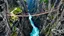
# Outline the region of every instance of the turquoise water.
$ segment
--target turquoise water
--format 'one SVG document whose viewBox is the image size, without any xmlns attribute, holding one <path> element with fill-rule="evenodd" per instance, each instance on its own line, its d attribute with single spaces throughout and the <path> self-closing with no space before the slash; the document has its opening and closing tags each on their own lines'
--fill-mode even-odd
<svg viewBox="0 0 64 36">
<path fill-rule="evenodd" d="M 26 0 L 27 1 L 27 5 L 28 5 L 29 20 L 32 26 L 33 27 L 32 32 L 30 33 L 30 36 L 39 36 L 39 29 L 34 24 L 34 22 L 32 21 L 32 16 L 30 14 L 31 14 L 31 12 L 34 12 L 34 10 L 33 9 L 36 8 L 35 2 L 36 0 Z M 32 11 L 33 10 L 33 11 Z M 36 11 L 36 10 L 35 10 Z"/>
<path fill-rule="evenodd" d="M 31 34 L 30 32 L 30 36 L 39 36 L 39 29 L 35 26 L 33 21 L 31 19 L 32 17 L 29 13 L 29 20 L 33 28 Z"/>
</svg>

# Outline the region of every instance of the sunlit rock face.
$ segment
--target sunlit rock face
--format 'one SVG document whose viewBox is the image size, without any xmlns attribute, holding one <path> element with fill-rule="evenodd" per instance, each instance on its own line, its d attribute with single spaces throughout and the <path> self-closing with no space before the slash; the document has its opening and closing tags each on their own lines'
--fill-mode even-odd
<svg viewBox="0 0 64 36">
<path fill-rule="evenodd" d="M 2 12 L 3 11 L 5 6 L 5 2 L 2 0 L 0 0 L 0 12 Z"/>
<path fill-rule="evenodd" d="M 0 0 L 0 35 L 3 34 L 4 30 L 4 27 L 3 18 L 1 14 L 1 13 L 3 10 L 2 5 L 4 2 Z"/>
<path fill-rule="evenodd" d="M 63 13 L 62 12 L 64 8 L 64 4 L 61 4 L 59 8 L 59 13 Z"/>
<path fill-rule="evenodd" d="M 59 5 L 60 1 L 61 0 L 55 0 L 55 7 L 57 7 Z"/>
<path fill-rule="evenodd" d="M 0 7 L 0 13 L 2 10 L 1 5 Z"/>
<path fill-rule="evenodd" d="M 3 19 L 4 18 L 0 17 L 0 34 L 3 30 L 3 28 L 2 25 L 3 27 L 2 23 Z"/>
<path fill-rule="evenodd" d="M 6 28 L 5 24 L 2 22 L 0 22 L 0 36 L 5 36 L 6 32 L 5 28 Z"/>
<path fill-rule="evenodd" d="M 0 17 L 0 22 L 3 21 L 3 17 Z"/>
<path fill-rule="evenodd" d="M 6 27 L 4 21 L 3 22 L 3 17 L 1 13 L 2 13 L 3 10 L 1 6 L 0 7 L 0 36 L 5 36 L 6 31 L 5 30 Z"/>
<path fill-rule="evenodd" d="M 7 32 L 6 29 L 7 31 L 6 27 L 4 15 L 4 12 L 3 14 L 5 7 L 4 9 L 5 5 L 3 0 L 0 0 L 0 36 L 6 36 L 7 33 L 5 32 Z"/>
<path fill-rule="evenodd" d="M 64 36 L 64 17 L 62 17 L 60 23 L 59 27 L 55 29 L 53 29 L 53 33 L 52 31 L 53 36 Z M 64 15 L 63 14 L 63 16 L 64 16 Z"/>
<path fill-rule="evenodd" d="M 1 0 L 0 0 L 0 4 L 1 4 L 5 3 Z"/>
<path fill-rule="evenodd" d="M 0 17 L 0 36 L 5 36 L 6 31 L 5 30 L 6 27 L 2 17 Z"/>
</svg>

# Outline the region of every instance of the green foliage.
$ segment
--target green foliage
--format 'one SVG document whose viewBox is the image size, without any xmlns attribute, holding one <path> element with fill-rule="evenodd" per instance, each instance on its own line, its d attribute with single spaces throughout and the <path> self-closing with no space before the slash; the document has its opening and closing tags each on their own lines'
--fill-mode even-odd
<svg viewBox="0 0 64 36">
<path fill-rule="evenodd" d="M 14 21 L 18 20 L 18 17 L 14 16 L 11 16 L 9 19 L 9 23 L 11 28 L 12 26 Z"/>
<path fill-rule="evenodd" d="M 13 28 L 12 32 L 13 31 L 11 35 L 12 36 L 17 36 L 16 27 L 15 25 Z M 12 27 L 13 26 L 13 22 L 15 18 L 15 22 L 16 21 L 15 17 L 13 20 L 11 16 L 10 21 L 13 21 L 11 22 L 10 23 L 10 27 Z"/>
<path fill-rule="evenodd" d="M 49 21 L 50 20 L 53 20 L 54 19 L 54 15 L 52 15 L 48 16 Z"/>
<path fill-rule="evenodd" d="M 18 35 L 16 31 L 16 27 L 14 25 L 11 36 L 17 36 Z"/>
<path fill-rule="evenodd" d="M 10 22 L 10 27 L 14 26 L 13 25 L 10 21 L 9 24 Z"/>
<path fill-rule="evenodd" d="M 26 2 L 26 0 L 23 1 Z"/>
<path fill-rule="evenodd" d="M 14 26 L 12 31 L 13 31 L 11 35 L 12 36 L 17 36 L 16 27 Z"/>
<path fill-rule="evenodd" d="M 44 1 L 47 5 L 48 1 L 48 0 L 44 0 Z"/>
<path fill-rule="evenodd" d="M 17 9 L 12 12 L 15 14 L 22 13 L 22 11 L 20 7 L 16 7 Z"/>
<path fill-rule="evenodd" d="M 10 27 L 12 27 L 14 22 L 14 21 L 18 20 L 18 18 L 15 14 L 21 13 L 22 11 L 20 7 L 16 7 L 16 9 L 14 8 L 12 8 L 11 13 L 12 16 L 8 19 L 12 22 L 10 22 Z M 16 27 L 14 26 L 12 31 L 13 31 L 11 35 L 12 36 L 17 36 Z"/>
<path fill-rule="evenodd" d="M 44 2 L 42 1 L 44 0 L 40 0 L 40 3 Z"/>
<path fill-rule="evenodd" d="M 17 36 L 17 34 L 18 33 L 14 32 L 10 35 L 13 36 Z"/>
<path fill-rule="evenodd" d="M 12 16 L 10 18 L 11 21 L 15 21 L 18 20 L 18 17 L 15 14 L 21 13 L 23 11 L 20 9 L 20 7 L 16 7 L 18 9 L 14 10 L 15 8 L 12 8 L 13 10 L 11 10 L 11 14 Z M 13 10 L 14 10 L 14 11 Z"/>
<path fill-rule="evenodd" d="M 40 3 L 45 2 L 47 5 L 48 1 L 49 0 L 40 0 Z"/>
<path fill-rule="evenodd" d="M 18 17 L 14 16 L 11 16 L 10 20 L 14 21 L 18 20 Z"/>
</svg>

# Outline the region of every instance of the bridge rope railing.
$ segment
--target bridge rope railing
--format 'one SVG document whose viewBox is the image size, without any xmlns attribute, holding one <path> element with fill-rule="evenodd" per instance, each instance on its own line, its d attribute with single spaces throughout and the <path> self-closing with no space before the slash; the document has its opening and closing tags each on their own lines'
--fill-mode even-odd
<svg viewBox="0 0 64 36">
<path fill-rule="evenodd" d="M 34 14 L 31 16 L 38 16 L 50 13 L 46 11 L 47 12 L 36 13 L 38 14 Z M 29 17 L 29 15 L 24 15 L 26 14 L 22 15 L 15 15 L 18 17 Z M 12 13 L 7 13 L 8 16 L 14 16 L 10 14 Z M 56 11 L 56 9 L 52 10 L 55 11 Z M 51 13 L 53 13 L 52 11 Z"/>
</svg>

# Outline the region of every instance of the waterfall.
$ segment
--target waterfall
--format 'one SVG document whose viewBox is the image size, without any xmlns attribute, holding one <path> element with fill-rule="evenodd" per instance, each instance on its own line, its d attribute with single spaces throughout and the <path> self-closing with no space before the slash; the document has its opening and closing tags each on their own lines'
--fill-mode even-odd
<svg viewBox="0 0 64 36">
<path fill-rule="evenodd" d="M 28 7 L 28 11 L 30 24 L 31 24 L 33 28 L 31 34 L 30 32 L 30 36 L 39 36 L 39 30 L 34 24 L 33 19 L 32 21 L 32 16 L 30 14 L 34 13 L 38 10 L 35 10 L 35 9 L 37 5 L 35 4 L 36 2 L 36 0 L 26 0 Z"/>
<path fill-rule="evenodd" d="M 31 18 L 33 17 L 29 14 L 29 20 L 33 28 L 31 34 L 30 32 L 30 36 L 39 36 L 39 30 L 34 24 L 34 23 Z"/>
</svg>

